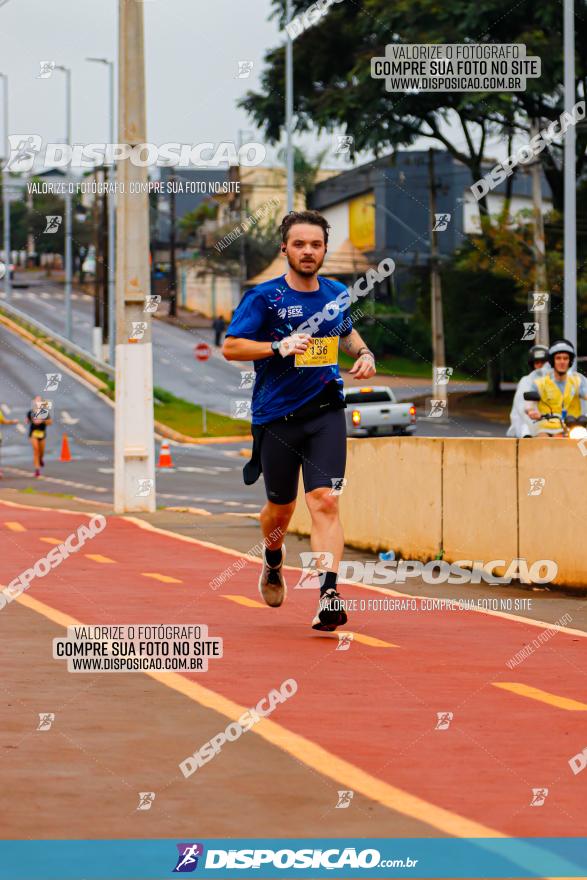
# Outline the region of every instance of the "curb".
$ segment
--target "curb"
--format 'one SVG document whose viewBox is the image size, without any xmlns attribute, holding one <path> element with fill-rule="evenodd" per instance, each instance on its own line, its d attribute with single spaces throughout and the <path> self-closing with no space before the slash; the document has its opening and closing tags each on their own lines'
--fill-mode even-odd
<svg viewBox="0 0 587 880">
<path fill-rule="evenodd" d="M 15 333 L 33 344 L 78 375 L 83 378 L 97 390 L 102 392 L 109 390 L 107 384 L 81 367 L 78 363 L 33 334 L 29 331 L 0 312 L 0 323 Z"/>
<path fill-rule="evenodd" d="M 9 318 L 0 313 L 0 323 L 21 337 L 35 345 L 48 355 L 52 357 L 89 383 L 99 392 L 109 391 L 108 385 L 86 370 L 66 355 L 51 346 Z M 154 424 L 155 430 L 159 436 L 181 443 L 196 445 L 225 444 L 252 440 L 252 435 L 204 438 L 195 438 L 181 433 L 155 420 Z M 113 404 L 112 398 L 107 397 L 109 403 Z"/>
</svg>

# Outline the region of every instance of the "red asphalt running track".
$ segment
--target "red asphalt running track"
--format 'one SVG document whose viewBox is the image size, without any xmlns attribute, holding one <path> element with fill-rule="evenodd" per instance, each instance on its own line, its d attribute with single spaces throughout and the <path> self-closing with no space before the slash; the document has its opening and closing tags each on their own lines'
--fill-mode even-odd
<svg viewBox="0 0 587 880">
<path fill-rule="evenodd" d="M 469 611 L 356 611 L 345 628 L 397 647 L 352 642 L 349 650 L 337 650 L 338 639 L 313 632 L 310 625 L 317 603 L 317 591 L 293 589 L 299 573 L 289 570 L 289 598 L 280 609 L 239 604 L 235 596 L 260 602 L 257 587 L 259 564 L 250 561 L 216 590 L 209 585 L 239 555 L 112 515 L 105 530 L 43 578 L 35 578 L 24 594 L 85 624 L 207 624 L 210 635 L 224 638 L 224 658 L 211 661 L 206 673 L 185 673 L 185 677 L 243 706 L 252 706 L 286 679 L 296 679 L 299 691 L 275 710 L 270 720 L 324 748 L 335 759 L 342 759 L 372 778 L 456 815 L 452 833 L 471 835 L 459 816 L 512 836 L 587 836 L 586 774 L 574 776 L 567 761 L 587 745 L 585 637 L 573 632 L 559 632 L 519 666 L 509 670 L 505 662 L 538 636 L 542 628 L 525 621 Z M 84 514 L 0 504 L 1 559 L 0 581 L 4 586 L 51 549 L 42 537 L 63 540 L 89 518 Z M 553 694 L 554 705 L 495 686 L 511 681 Z M 348 585 L 342 591 L 346 599 L 382 598 L 382 593 Z M 533 787 L 550 789 L 542 807 L 530 807 Z M 437 711 L 455 715 L 448 730 L 436 730 Z M 145 574 L 162 575 L 179 582 L 162 582 Z M 112 562 L 90 560 L 85 554 L 99 554 Z M 425 810 L 421 820 L 440 828 Z M 10 612 L 10 604 L 0 611 L 0 623 Z M 566 708 L 564 697 L 578 702 Z"/>
</svg>

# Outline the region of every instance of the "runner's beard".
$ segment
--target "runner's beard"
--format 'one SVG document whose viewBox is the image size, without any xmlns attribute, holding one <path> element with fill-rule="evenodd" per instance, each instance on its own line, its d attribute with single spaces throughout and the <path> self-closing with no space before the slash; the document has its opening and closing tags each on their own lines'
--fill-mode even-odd
<svg viewBox="0 0 587 880">
<path fill-rule="evenodd" d="M 287 254 L 289 265 L 295 272 L 304 277 L 311 277 L 317 274 L 322 266 L 325 259 L 304 263 L 301 259 L 292 258 Z"/>
</svg>

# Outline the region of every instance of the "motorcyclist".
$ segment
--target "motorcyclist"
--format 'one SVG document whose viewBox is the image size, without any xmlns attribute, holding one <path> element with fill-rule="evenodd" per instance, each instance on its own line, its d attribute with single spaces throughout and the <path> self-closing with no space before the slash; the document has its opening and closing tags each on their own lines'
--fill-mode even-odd
<svg viewBox="0 0 587 880">
<path fill-rule="evenodd" d="M 587 399 L 587 377 L 579 373 L 570 371 L 576 356 L 572 343 L 565 339 L 559 339 L 550 346 L 547 358 L 553 371 L 535 379 L 530 389 L 539 392 L 540 402 L 529 401 L 526 405 L 526 411 L 529 417 L 537 422 L 542 415 L 548 415 L 551 411 L 564 417 L 569 416 L 577 418 L 581 415 L 581 398 Z M 541 436 L 551 436 L 563 433 L 563 428 L 558 418 L 540 420 L 537 425 L 537 430 Z"/>
<path fill-rule="evenodd" d="M 507 437 L 523 438 L 532 437 L 536 434 L 536 429 L 526 410 L 526 402 L 523 396 L 525 392 L 532 390 L 534 380 L 540 377 L 549 369 L 548 361 L 548 347 L 543 345 L 535 345 L 528 352 L 528 365 L 531 372 L 521 378 L 514 396 L 510 417 L 510 426 L 507 432 Z"/>
</svg>

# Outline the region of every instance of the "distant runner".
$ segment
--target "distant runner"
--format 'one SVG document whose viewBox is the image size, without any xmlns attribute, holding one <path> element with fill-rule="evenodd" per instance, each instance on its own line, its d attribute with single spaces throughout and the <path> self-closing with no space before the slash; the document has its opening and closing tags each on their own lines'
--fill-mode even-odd
<svg viewBox="0 0 587 880">
<path fill-rule="evenodd" d="M 251 484 L 263 473 L 268 500 L 261 512 L 261 525 L 266 545 L 258 588 L 267 605 L 279 607 L 287 595 L 282 569 L 285 558 L 283 539 L 295 507 L 301 466 L 307 503 L 312 518 L 311 547 L 321 558 L 319 607 L 311 625 L 314 629 L 332 631 L 348 622 L 344 603 L 337 591 L 337 573 L 344 546 L 336 489 L 343 485 L 346 461 L 346 429 L 341 377 L 338 366 L 338 348 L 357 359 L 350 372 L 359 381 L 375 375 L 375 358 L 352 325 L 350 314 L 350 295 L 343 284 L 317 275 L 326 256 L 329 226 L 325 218 L 313 210 L 286 214 L 281 224 L 282 253 L 287 256 L 289 271 L 283 276 L 264 283 L 245 293 L 226 332 L 223 354 L 228 360 L 253 361 L 256 375 L 252 403 L 253 455 L 244 470 L 245 483 Z M 300 332 L 308 329 L 306 323 L 311 317 L 311 332 Z"/>
<path fill-rule="evenodd" d="M 44 467 L 44 457 L 46 434 L 46 429 L 48 425 L 52 424 L 49 411 L 45 406 L 45 402 L 40 396 L 36 396 L 32 402 L 31 408 L 27 413 L 26 419 L 29 424 L 29 436 L 33 450 L 35 477 L 40 477 L 40 468 Z"/>
</svg>

